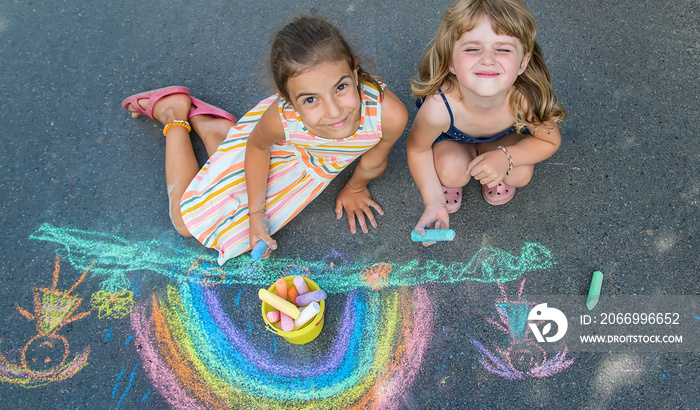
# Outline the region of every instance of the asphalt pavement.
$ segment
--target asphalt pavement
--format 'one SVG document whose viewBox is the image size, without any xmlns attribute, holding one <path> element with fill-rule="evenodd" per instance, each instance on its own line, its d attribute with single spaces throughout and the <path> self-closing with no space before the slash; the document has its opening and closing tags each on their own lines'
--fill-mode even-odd
<svg viewBox="0 0 700 410">
<path fill-rule="evenodd" d="M 265 63 L 272 34 L 294 16 L 311 13 L 334 21 L 358 50 L 366 67 L 379 75 L 407 106 L 410 124 L 417 111 L 409 89 L 421 52 L 435 31 L 448 1 L 323 2 L 154 1 L 105 3 L 77 1 L 6 1 L 0 9 L 0 120 L 5 148 L 0 151 L 1 245 L 0 258 L 0 404 L 17 408 L 146 408 L 191 407 L 331 408 L 360 407 L 426 409 L 443 408 L 699 408 L 700 352 L 652 346 L 633 352 L 612 344 L 607 352 L 567 351 L 546 354 L 533 346 L 522 316 L 505 310 L 559 296 L 586 296 L 593 271 L 604 272 L 602 296 L 661 296 L 680 301 L 676 309 L 697 336 L 700 290 L 698 248 L 700 133 L 700 4 L 695 0 L 647 1 L 526 1 L 538 24 L 537 36 L 552 75 L 554 90 L 569 116 L 560 126 L 564 143 L 554 156 L 535 167 L 534 178 L 506 206 L 486 205 L 474 181 L 465 187 L 462 209 L 450 219 L 457 238 L 426 249 L 410 240 L 410 232 L 423 211 L 420 196 L 407 168 L 405 149 L 407 130 L 391 152 L 388 170 L 369 185 L 371 193 L 385 211 L 369 234 L 350 234 L 346 220 L 335 220 L 333 205 L 347 172 L 276 236 L 280 249 L 259 266 L 244 258 L 221 268 L 209 263 L 212 254 L 192 239 L 180 239 L 170 225 L 164 175 L 164 139 L 155 121 L 131 118 L 119 104 L 129 94 L 168 85 L 187 85 L 194 95 L 240 116 L 274 91 Z M 261 319 L 257 289 L 295 270 L 328 289 L 325 327 L 316 341 L 298 347 L 267 331 Z M 200 160 L 205 161 L 203 146 L 193 134 Z"/>
</svg>

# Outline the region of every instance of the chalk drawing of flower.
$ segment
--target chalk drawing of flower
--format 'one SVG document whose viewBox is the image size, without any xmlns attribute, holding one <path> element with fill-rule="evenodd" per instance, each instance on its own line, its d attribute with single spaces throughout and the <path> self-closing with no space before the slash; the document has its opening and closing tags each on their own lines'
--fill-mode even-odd
<svg viewBox="0 0 700 410">
<path fill-rule="evenodd" d="M 214 259 L 209 256 L 201 256 L 194 261 L 189 268 L 186 274 L 192 282 L 201 284 L 207 286 L 214 287 L 223 281 L 226 276 L 223 270 L 219 268 Z"/>
<path fill-rule="evenodd" d="M 360 272 L 361 277 L 363 280 L 365 285 L 369 286 L 371 285 L 372 289 L 376 290 L 384 286 L 388 283 L 388 276 L 391 272 L 392 268 L 390 264 L 383 263 L 379 263 L 371 266 L 371 267 L 364 269 Z"/>
<path fill-rule="evenodd" d="M 133 299 L 133 292 L 126 290 L 113 293 L 101 290 L 94 293 L 91 298 L 91 304 L 93 308 L 98 310 L 98 318 L 113 317 L 111 318 L 120 319 L 130 314 L 135 303 Z"/>
</svg>

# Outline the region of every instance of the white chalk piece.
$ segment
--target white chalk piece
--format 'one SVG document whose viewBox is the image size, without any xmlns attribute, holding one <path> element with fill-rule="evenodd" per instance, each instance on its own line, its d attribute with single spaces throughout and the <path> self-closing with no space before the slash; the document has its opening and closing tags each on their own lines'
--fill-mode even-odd
<svg viewBox="0 0 700 410">
<path fill-rule="evenodd" d="M 306 306 L 313 302 L 319 302 L 326 299 L 327 295 L 326 292 L 322 290 L 317 290 L 305 294 L 297 296 L 296 300 L 297 306 Z"/>
<path fill-rule="evenodd" d="M 309 305 L 302 309 L 300 316 L 294 320 L 294 329 L 298 329 L 302 327 L 317 315 L 321 310 L 320 305 L 315 302 L 311 302 Z"/>
<path fill-rule="evenodd" d="M 251 258 L 256 261 L 260 259 L 264 253 L 268 246 L 264 241 L 260 240 L 253 249 L 250 254 Z"/>
<path fill-rule="evenodd" d="M 449 241 L 452 241 L 455 237 L 455 231 L 450 229 L 425 229 L 425 235 L 420 235 L 415 229 L 411 233 L 411 237 L 412 241 L 417 242 Z"/>
<path fill-rule="evenodd" d="M 294 285 L 299 295 L 302 295 L 308 293 L 309 291 L 308 287 L 305 280 L 302 276 L 296 276 L 293 280 Z"/>
</svg>

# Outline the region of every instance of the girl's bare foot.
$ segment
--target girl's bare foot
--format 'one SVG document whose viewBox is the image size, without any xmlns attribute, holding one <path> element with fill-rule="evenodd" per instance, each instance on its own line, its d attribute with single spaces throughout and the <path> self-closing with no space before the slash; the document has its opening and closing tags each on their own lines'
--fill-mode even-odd
<svg viewBox="0 0 700 410">
<path fill-rule="evenodd" d="M 221 118 L 217 118 L 211 115 L 196 115 L 189 120 L 195 132 L 199 135 L 205 146 L 207 152 L 209 156 L 213 155 L 217 148 L 225 139 L 230 129 L 235 123 L 227 119 Z"/>
<path fill-rule="evenodd" d="M 214 106 L 196 98 L 191 97 L 190 123 L 195 131 L 200 137 L 204 143 L 208 154 L 211 156 L 226 137 L 231 127 L 235 124 L 236 120 L 234 116 L 222 109 Z"/>
</svg>

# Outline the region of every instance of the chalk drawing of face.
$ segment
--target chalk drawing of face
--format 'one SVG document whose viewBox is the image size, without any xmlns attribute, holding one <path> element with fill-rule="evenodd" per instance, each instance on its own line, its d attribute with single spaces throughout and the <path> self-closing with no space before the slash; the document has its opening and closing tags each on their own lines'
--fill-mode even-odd
<svg viewBox="0 0 700 410">
<path fill-rule="evenodd" d="M 47 336 L 37 335 L 27 343 L 22 351 L 22 355 L 21 359 L 24 366 L 28 371 L 39 373 L 40 372 L 45 372 L 64 365 L 69 353 L 69 346 L 68 342 L 63 336 L 57 335 L 51 335 Z"/>
<path fill-rule="evenodd" d="M 537 343 L 530 339 L 524 339 L 526 340 L 512 341 L 508 350 L 508 355 L 511 365 L 517 372 L 526 373 L 532 369 L 541 366 L 546 360 L 546 355 L 544 351 Z"/>
</svg>

